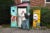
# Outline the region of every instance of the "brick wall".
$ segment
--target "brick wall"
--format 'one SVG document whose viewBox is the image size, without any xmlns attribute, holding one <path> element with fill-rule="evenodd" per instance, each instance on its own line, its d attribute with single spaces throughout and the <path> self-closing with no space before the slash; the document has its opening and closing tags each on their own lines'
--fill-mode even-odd
<svg viewBox="0 0 50 33">
<path fill-rule="evenodd" d="M 44 6 L 44 2 L 46 1 L 42 0 L 30 0 L 30 5 L 31 7 L 36 6 Z M 16 3 L 14 4 L 18 4 L 22 1 L 18 0 L 13 1 Z"/>
<path fill-rule="evenodd" d="M 44 6 L 44 0 L 30 0 L 30 5 L 31 7 L 36 6 Z"/>
<path fill-rule="evenodd" d="M 20 0 L 14 0 L 15 5 L 16 4 L 20 4 Z"/>
</svg>

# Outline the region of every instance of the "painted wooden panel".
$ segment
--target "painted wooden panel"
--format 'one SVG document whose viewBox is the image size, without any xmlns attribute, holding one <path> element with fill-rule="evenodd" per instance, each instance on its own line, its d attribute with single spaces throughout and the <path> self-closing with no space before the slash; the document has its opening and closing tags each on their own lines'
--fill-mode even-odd
<svg viewBox="0 0 50 33">
<path fill-rule="evenodd" d="M 29 2 L 27 8 L 27 13 L 30 13 L 30 7 Z"/>
<path fill-rule="evenodd" d="M 12 6 L 11 9 L 11 27 L 17 27 L 17 6 Z"/>
<path fill-rule="evenodd" d="M 18 27 L 21 27 L 22 21 L 25 20 L 24 12 L 25 14 L 26 12 L 26 8 L 18 8 Z"/>
<path fill-rule="evenodd" d="M 35 28 L 40 27 L 40 10 L 33 10 L 33 27 Z"/>
</svg>

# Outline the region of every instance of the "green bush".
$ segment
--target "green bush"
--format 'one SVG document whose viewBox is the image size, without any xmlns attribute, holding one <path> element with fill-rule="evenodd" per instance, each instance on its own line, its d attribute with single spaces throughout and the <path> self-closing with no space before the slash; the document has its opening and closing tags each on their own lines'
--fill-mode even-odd
<svg viewBox="0 0 50 33">
<path fill-rule="evenodd" d="M 50 27 L 50 9 L 47 7 L 34 7 L 30 10 L 32 14 L 33 9 L 34 10 L 39 9 L 41 10 L 41 22 L 42 26 L 48 26 L 46 27 L 50 28 L 49 25 Z"/>
<path fill-rule="evenodd" d="M 45 8 L 41 8 L 41 22 L 44 22 L 42 23 L 43 25 L 47 26 L 47 24 L 49 24 L 50 23 L 50 9 L 47 8 L 46 6 Z M 44 23 L 44 24 L 43 23 Z"/>
</svg>

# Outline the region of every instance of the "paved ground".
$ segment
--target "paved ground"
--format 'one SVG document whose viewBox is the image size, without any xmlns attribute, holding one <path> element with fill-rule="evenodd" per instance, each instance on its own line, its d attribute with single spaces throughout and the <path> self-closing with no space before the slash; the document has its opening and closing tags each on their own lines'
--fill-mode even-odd
<svg viewBox="0 0 50 33">
<path fill-rule="evenodd" d="M 19 29 L 13 28 L 0 28 L 0 33 L 50 33 L 50 29 L 42 30 L 28 30 L 30 31 L 26 30 Z"/>
</svg>

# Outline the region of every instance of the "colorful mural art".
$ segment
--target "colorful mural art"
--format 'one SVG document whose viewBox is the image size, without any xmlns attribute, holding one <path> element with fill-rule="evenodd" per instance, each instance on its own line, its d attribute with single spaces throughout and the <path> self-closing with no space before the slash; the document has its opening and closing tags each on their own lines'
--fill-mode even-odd
<svg viewBox="0 0 50 33">
<path fill-rule="evenodd" d="M 11 7 L 11 27 L 16 27 L 17 26 L 18 28 L 24 28 L 25 29 L 25 28 L 29 28 L 29 19 L 27 19 L 25 18 L 25 14 L 28 14 L 30 9 L 29 9 L 29 4 L 28 3 L 23 3 L 16 6 L 13 6 Z M 25 22 L 25 21 L 27 21 Z M 28 26 L 26 27 L 26 26 Z M 26 25 L 25 25 L 26 24 Z M 25 28 L 24 28 L 25 27 Z"/>
<path fill-rule="evenodd" d="M 23 5 L 22 6 L 18 7 L 20 6 L 13 7 L 15 6 L 11 7 L 11 27 L 16 27 L 24 29 L 29 29 L 30 24 L 29 17 L 30 16 L 29 7 L 28 6 L 24 7 L 26 6 L 22 7 Z M 33 28 L 40 28 L 40 10 L 33 10 Z"/>
<path fill-rule="evenodd" d="M 18 22 L 17 17 L 17 7 L 16 6 L 12 6 L 11 9 L 11 27 L 17 27 L 17 20 Z"/>
<path fill-rule="evenodd" d="M 40 10 L 33 10 L 33 27 L 36 28 L 40 28 Z"/>
</svg>

